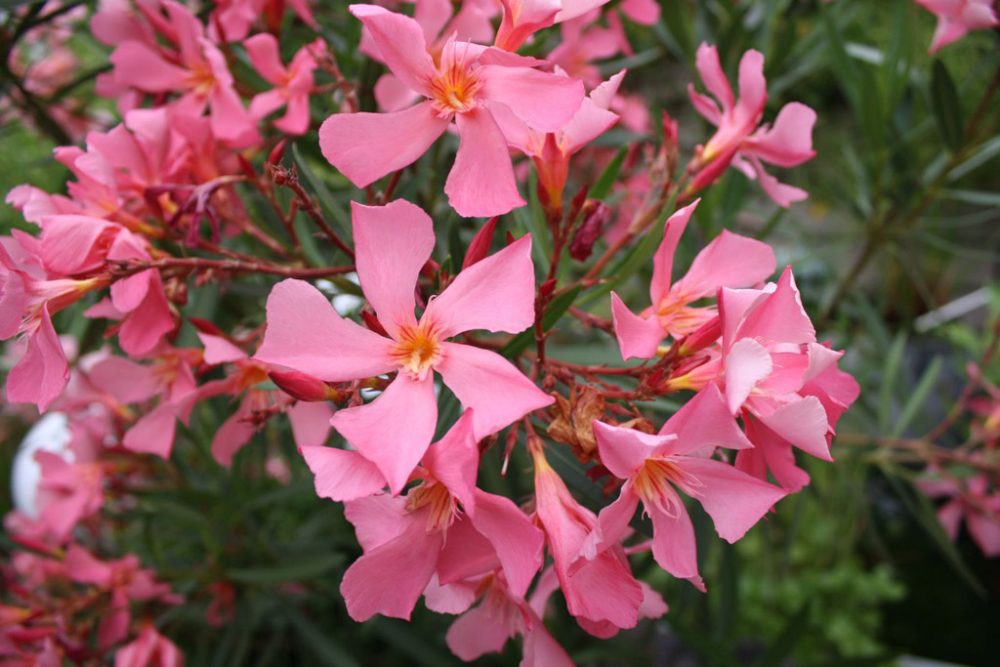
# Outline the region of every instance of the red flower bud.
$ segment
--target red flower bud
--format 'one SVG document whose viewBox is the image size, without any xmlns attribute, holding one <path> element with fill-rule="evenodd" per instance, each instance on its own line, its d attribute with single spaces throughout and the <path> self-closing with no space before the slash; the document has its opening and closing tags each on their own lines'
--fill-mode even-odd
<svg viewBox="0 0 1000 667">
<path fill-rule="evenodd" d="M 267 373 L 271 380 L 284 392 L 301 401 L 312 402 L 328 400 L 336 401 L 342 398 L 341 393 L 318 378 L 296 371 L 272 370 Z"/>
</svg>

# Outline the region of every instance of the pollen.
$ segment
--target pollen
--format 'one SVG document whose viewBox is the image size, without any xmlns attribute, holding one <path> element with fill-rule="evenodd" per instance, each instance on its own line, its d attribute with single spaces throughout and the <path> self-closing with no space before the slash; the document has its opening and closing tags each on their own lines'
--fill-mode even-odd
<svg viewBox="0 0 1000 667">
<path fill-rule="evenodd" d="M 433 368 L 442 359 L 442 350 L 441 343 L 433 327 L 422 325 L 415 327 L 406 327 L 400 330 L 393 356 L 403 370 L 409 372 L 415 379 L 423 380 Z"/>
<path fill-rule="evenodd" d="M 481 81 L 462 62 L 452 62 L 443 69 L 442 73 L 431 81 L 432 100 L 435 108 L 440 115 L 449 116 L 455 113 L 462 113 L 470 111 L 477 106 L 477 94 L 481 87 Z"/>
</svg>

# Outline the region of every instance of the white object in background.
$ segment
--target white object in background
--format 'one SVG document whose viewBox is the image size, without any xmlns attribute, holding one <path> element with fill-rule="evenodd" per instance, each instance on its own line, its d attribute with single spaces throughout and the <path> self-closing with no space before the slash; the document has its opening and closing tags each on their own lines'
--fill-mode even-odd
<svg viewBox="0 0 1000 667">
<path fill-rule="evenodd" d="M 41 467 L 35 459 L 35 453 L 39 451 L 51 452 L 58 455 L 68 462 L 72 462 L 76 458 L 70 447 L 71 433 L 65 413 L 52 412 L 45 415 L 30 429 L 21 444 L 13 462 L 11 480 L 12 495 L 16 509 L 34 520 L 38 517 L 38 509 L 36 505 L 37 492 L 41 477 Z"/>
</svg>

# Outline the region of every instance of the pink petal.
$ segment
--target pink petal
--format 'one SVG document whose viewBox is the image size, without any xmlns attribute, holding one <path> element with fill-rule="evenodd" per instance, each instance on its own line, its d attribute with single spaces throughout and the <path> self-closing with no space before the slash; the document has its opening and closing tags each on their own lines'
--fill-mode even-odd
<svg viewBox="0 0 1000 667">
<path fill-rule="evenodd" d="M 479 582 L 475 581 L 462 581 L 441 586 L 435 574 L 429 583 L 423 594 L 425 606 L 429 609 L 438 613 L 455 615 L 464 613 L 473 605 L 479 596 L 477 590 Z"/>
<path fill-rule="evenodd" d="M 377 314 L 379 321 L 391 336 L 398 337 L 400 328 L 416 326 L 414 293 L 419 272 L 430 257 L 435 243 L 432 219 L 421 209 L 405 200 L 397 200 L 383 206 L 365 206 L 352 201 L 352 224 L 355 243 L 357 272 L 364 295 Z"/>
<path fill-rule="evenodd" d="M 618 114 L 599 107 L 589 98 L 585 98 L 579 109 L 569 122 L 565 124 L 560 133 L 564 142 L 564 149 L 567 154 L 574 154 L 616 124 L 619 118 Z"/>
<path fill-rule="evenodd" d="M 149 353 L 158 345 L 165 335 L 174 330 L 175 323 L 165 296 L 159 274 L 155 272 L 150 278 L 150 286 L 145 298 L 137 308 L 126 316 L 119 331 L 119 342 L 123 350 L 130 355 L 141 356 Z"/>
<path fill-rule="evenodd" d="M 678 499 L 676 516 L 669 515 L 654 505 L 645 505 L 645 509 L 652 521 L 654 534 L 652 549 L 654 559 L 666 571 L 679 578 L 687 579 L 701 590 L 705 589 L 698 571 L 696 546 L 694 529 L 687 511 Z"/>
<path fill-rule="evenodd" d="M 274 126 L 278 129 L 290 135 L 301 135 L 306 133 L 309 129 L 311 119 L 307 94 L 296 94 L 289 97 L 286 112 L 284 116 L 274 122 Z"/>
<path fill-rule="evenodd" d="M 828 461 L 833 460 L 830 454 L 827 435 L 829 429 L 826 412 L 819 400 L 812 395 L 791 403 L 787 404 L 767 416 L 759 415 L 759 419 L 773 432 L 790 443 L 815 457 Z"/>
<path fill-rule="evenodd" d="M 387 73 L 380 77 L 374 86 L 374 96 L 379 107 L 382 111 L 389 112 L 399 111 L 408 107 L 416 102 L 421 96 L 392 74 Z"/>
<path fill-rule="evenodd" d="M 628 479 L 635 475 L 649 458 L 669 449 L 676 436 L 672 435 L 650 435 L 634 429 L 609 425 L 594 419 L 592 426 L 603 465 L 617 477 L 621 479 Z"/>
<path fill-rule="evenodd" d="M 210 365 L 217 365 L 247 359 L 247 354 L 241 349 L 224 337 L 205 333 L 198 330 L 197 335 L 204 346 L 203 360 Z"/>
<path fill-rule="evenodd" d="M 103 265 L 108 248 L 122 228 L 115 224 L 96 218 L 80 215 L 55 215 L 45 217 L 41 223 L 43 228 L 40 249 L 45 266 L 49 271 L 62 275 L 71 275 L 96 270 Z"/>
<path fill-rule="evenodd" d="M 137 363 L 119 356 L 110 356 L 97 362 L 88 373 L 88 378 L 95 387 L 110 394 L 118 401 L 122 403 L 134 403 L 141 402 L 153 397 L 159 391 L 160 383 L 152 368 Z"/>
<path fill-rule="evenodd" d="M 146 92 L 167 92 L 184 89 L 187 85 L 188 71 L 169 63 L 159 54 L 143 43 L 136 41 L 125 41 L 116 48 L 110 57 L 114 70 L 113 74 L 116 81 L 139 89 Z"/>
<path fill-rule="evenodd" d="M 766 83 L 763 72 L 764 62 L 764 56 L 758 51 L 751 49 L 744 53 L 739 64 L 739 100 L 734 111 L 733 124 L 741 128 L 746 128 L 748 134 L 757 123 L 763 112 L 767 99 Z"/>
<path fill-rule="evenodd" d="M 518 191 L 506 141 L 499 127 L 488 111 L 480 108 L 456 115 L 460 143 L 455 161 L 446 181 L 445 190 L 451 205 L 460 216 L 467 217 L 488 217 L 504 214 L 525 204 Z"/>
<path fill-rule="evenodd" d="M 254 358 L 266 363 L 286 366 L 332 382 L 339 382 L 365 378 L 385 373 L 396 367 L 390 357 L 392 341 L 337 315 L 329 301 L 313 286 L 303 281 L 288 278 L 274 286 L 267 301 L 267 329 L 261 346 Z"/>
<path fill-rule="evenodd" d="M 483 65 L 476 72 L 483 84 L 482 95 L 491 101 L 503 104 L 509 108 L 530 127 L 545 132 L 554 132 L 560 129 L 570 120 L 580 107 L 585 95 L 583 83 L 577 79 L 543 72 L 527 67 L 511 67 L 495 65 Z"/>
<path fill-rule="evenodd" d="M 611 297 L 611 306 L 614 329 L 623 361 L 635 358 L 648 359 L 656 356 L 658 347 L 666 335 L 656 316 L 642 317 L 634 314 L 621 300 L 616 293 L 612 292 Z"/>
<path fill-rule="evenodd" d="M 704 485 L 697 488 L 696 498 L 712 518 L 719 536 L 731 543 L 738 540 L 770 510 L 773 505 L 786 495 L 786 491 L 756 479 L 727 464 L 715 460 L 686 457 L 679 466 L 696 477 Z"/>
<path fill-rule="evenodd" d="M 313 474 L 316 494 L 320 497 L 340 502 L 353 500 L 376 494 L 387 485 L 377 467 L 357 452 L 322 446 L 301 447 L 300 451 Z"/>
<path fill-rule="evenodd" d="M 69 379 L 69 370 L 65 354 L 48 312 L 47 306 L 42 306 L 38 328 L 28 339 L 26 350 L 23 356 L 7 375 L 6 388 L 6 400 L 12 403 L 35 403 L 41 413 L 61 394 Z"/>
<path fill-rule="evenodd" d="M 294 442 L 298 447 L 321 446 L 326 442 L 330 429 L 330 420 L 334 412 L 329 404 L 324 401 L 309 402 L 305 401 L 300 401 L 286 410 L 291 425 Z"/>
<path fill-rule="evenodd" d="M 363 188 L 387 174 L 410 165 L 423 155 L 427 149 L 446 129 L 450 121 L 439 116 L 430 102 L 424 102 L 407 109 L 391 113 L 341 113 L 330 116 L 319 128 L 320 148 L 325 158 L 356 186 Z"/>
<path fill-rule="evenodd" d="M 749 311 L 739 329 L 740 336 L 754 337 L 762 341 L 804 344 L 816 342 L 815 330 L 801 303 L 801 299 L 792 274 L 791 267 L 786 267 L 781 276 L 774 292 L 763 299 Z"/>
<path fill-rule="evenodd" d="M 517 627 L 507 615 L 496 614 L 494 609 L 489 604 L 485 603 L 470 610 L 458 618 L 449 628 L 446 634 L 446 641 L 450 650 L 460 659 L 467 662 L 473 661 L 488 653 L 500 652 L 507 640 L 516 634 Z"/>
<path fill-rule="evenodd" d="M 237 411 L 222 423 L 213 437 L 211 444 L 211 453 L 216 462 L 223 467 L 230 467 L 234 456 L 251 440 L 257 429 L 248 419 L 251 413 L 248 396 L 241 404 Z"/>
<path fill-rule="evenodd" d="M 460 501 L 466 514 L 470 516 L 475 514 L 475 496 L 479 459 L 478 442 L 474 436 L 473 430 L 472 411 L 465 411 L 441 440 L 431 445 L 424 456 L 422 464 L 433 476 L 447 488 L 451 495 Z"/>
<path fill-rule="evenodd" d="M 759 132 L 750 138 L 747 145 L 757 157 L 766 162 L 783 167 L 792 167 L 812 158 L 815 154 L 812 145 L 812 133 L 816 118 L 816 112 L 804 104 L 793 102 L 783 106 L 775 120 L 773 127 L 763 132 Z"/>
<path fill-rule="evenodd" d="M 550 405 L 554 399 L 542 391 L 507 360 L 494 352 L 473 346 L 451 343 L 442 343 L 444 358 L 436 369 L 441 373 L 444 382 L 458 397 L 464 409 L 474 409 L 474 428 L 476 437 L 480 439 L 498 431 L 534 410 Z"/>
<path fill-rule="evenodd" d="M 358 622 L 364 621 L 376 614 L 408 620 L 415 604 L 430 580 L 442 545 L 442 533 L 426 533 L 426 512 L 418 512 L 413 515 L 404 532 L 392 540 L 368 551 L 351 565 L 345 573 L 340 588 L 350 617 Z"/>
<path fill-rule="evenodd" d="M 163 400 L 156 408 L 139 419 L 126 433 L 123 439 L 123 447 L 135 452 L 154 454 L 165 459 L 169 458 L 173 443 L 176 424 L 176 413 L 173 405 Z"/>
<path fill-rule="evenodd" d="M 279 85 L 284 79 L 287 72 L 282 62 L 277 39 L 269 33 L 258 33 L 243 41 L 243 45 L 246 50 L 252 64 L 258 73 L 267 81 L 273 85 Z"/>
<path fill-rule="evenodd" d="M 428 51 L 423 30 L 415 20 L 405 15 L 393 13 L 375 5 L 356 4 L 350 6 L 351 13 L 364 23 L 378 48 L 382 61 L 405 85 L 427 97 L 431 96 L 429 81 L 436 76 L 436 69 Z"/>
<path fill-rule="evenodd" d="M 770 354 L 765 347 L 753 338 L 743 338 L 732 345 L 725 357 L 724 363 L 725 367 L 725 391 L 728 408 L 735 415 L 750 395 L 756 385 L 771 373 L 773 366 Z"/>
<path fill-rule="evenodd" d="M 411 520 L 411 515 L 407 507 L 407 498 L 380 494 L 345 502 L 344 509 L 345 518 L 355 527 L 356 536 L 364 551 L 368 551 L 391 541 L 405 532 Z"/>
<path fill-rule="evenodd" d="M 531 629 L 525 633 L 523 651 L 524 656 L 519 667 L 574 667 L 574 663 L 563 647 L 552 637 L 545 627 L 542 619 L 536 618 Z"/>
<path fill-rule="evenodd" d="M 660 429 L 661 434 L 676 434 L 676 440 L 667 448 L 670 454 L 691 454 L 703 449 L 709 454 L 717 447 L 736 449 L 745 449 L 753 446 L 739 428 L 735 419 L 716 385 L 708 384 L 678 410 Z"/>
<path fill-rule="evenodd" d="M 526 235 L 494 254 L 461 271 L 451 284 L 438 296 L 430 301 L 421 321 L 432 322 L 442 338 L 447 338 L 466 331 L 485 330 L 496 332 L 518 333 L 530 327 L 534 321 L 535 276 L 531 255 L 531 236 Z"/>
<path fill-rule="evenodd" d="M 534 576 L 541 566 L 544 537 L 542 531 L 535 527 L 527 515 L 508 498 L 476 490 L 476 512 L 472 520 L 473 526 L 492 544 L 502 565 L 506 579 L 513 594 L 520 598 L 524 596 Z"/>
<path fill-rule="evenodd" d="M 747 436 L 754 445 L 752 449 L 741 450 L 737 455 L 736 468 L 760 479 L 766 479 L 768 469 L 779 485 L 790 493 L 796 493 L 809 483 L 810 477 L 805 471 L 797 467 L 793 449 L 789 443 L 778 436 L 757 420 L 750 418 L 744 420 Z"/>
<path fill-rule="evenodd" d="M 967 514 L 966 523 L 970 535 L 986 557 L 991 558 L 1000 555 L 1000 522 L 992 516 L 987 516 L 978 512 Z M 998 506 L 994 502 L 994 512 Z"/>
<path fill-rule="evenodd" d="M 672 291 L 688 302 L 707 296 L 714 295 L 720 287 L 750 287 L 767 279 L 775 270 L 776 262 L 773 250 L 765 243 L 724 230 L 697 255 L 686 275 L 675 284 Z"/>
<path fill-rule="evenodd" d="M 394 494 L 398 494 L 405 485 L 410 475 L 427 450 L 434 433 L 437 417 L 437 405 L 433 389 L 433 379 L 431 375 L 423 380 L 415 380 L 405 373 L 400 373 L 379 397 L 369 404 L 341 410 L 335 413 L 330 423 L 366 458 L 377 466 L 384 476 Z"/>
<path fill-rule="evenodd" d="M 673 258 L 680 239 L 693 213 L 700 202 L 700 198 L 690 204 L 674 212 L 665 223 L 664 236 L 653 258 L 654 263 L 652 280 L 650 286 L 650 297 L 654 308 L 667 296 L 671 287 Z"/>
<path fill-rule="evenodd" d="M 591 561 L 607 549 L 619 544 L 629 531 L 629 525 L 638 506 L 639 500 L 630 483 L 625 483 L 617 499 L 603 508 L 598 516 L 598 522 L 594 529 L 584 542 L 581 548 L 580 557 Z"/>
<path fill-rule="evenodd" d="M 633 21 L 642 25 L 651 26 L 658 22 L 660 14 L 660 5 L 654 0 L 624 0 L 619 4 L 619 9 Z"/>
<path fill-rule="evenodd" d="M 702 43 L 697 50 L 696 59 L 696 66 L 700 76 L 706 88 L 721 104 L 724 112 L 731 110 L 735 103 L 732 90 L 720 63 L 717 51 L 715 46 Z"/>
<path fill-rule="evenodd" d="M 468 515 L 461 514 L 447 529 L 445 546 L 442 550 L 438 562 L 436 571 L 439 582 L 446 585 L 469 580 L 497 570 L 502 566 L 497 556 L 497 551 L 487 538 L 477 530 Z"/>
<path fill-rule="evenodd" d="M 638 608 L 643 598 L 642 589 L 632 575 L 624 556 L 614 550 L 608 550 L 582 565 L 578 570 L 561 582 L 569 611 L 580 620 L 588 620 L 597 623 L 607 622 L 617 628 L 630 628 L 635 626 L 638 620 Z"/>
<path fill-rule="evenodd" d="M 781 183 L 773 176 L 765 171 L 760 161 L 755 156 L 746 156 L 757 178 L 765 192 L 775 203 L 784 208 L 788 208 L 793 203 L 807 199 L 808 193 L 802 189 Z"/>
</svg>

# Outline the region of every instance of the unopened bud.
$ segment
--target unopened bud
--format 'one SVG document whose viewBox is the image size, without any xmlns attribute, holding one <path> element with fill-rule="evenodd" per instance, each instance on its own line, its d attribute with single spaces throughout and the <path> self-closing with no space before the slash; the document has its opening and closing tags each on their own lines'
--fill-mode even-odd
<svg viewBox="0 0 1000 667">
<path fill-rule="evenodd" d="M 466 269 L 487 256 L 492 243 L 496 226 L 499 218 L 494 216 L 477 232 L 470 243 L 463 262 L 462 269 Z"/>
<path fill-rule="evenodd" d="M 284 392 L 301 401 L 312 402 L 329 400 L 337 402 L 343 398 L 342 393 L 332 387 L 320 379 L 298 371 L 288 371 L 271 369 L 268 374 L 271 380 Z"/>
<path fill-rule="evenodd" d="M 591 255 L 594 245 L 601 236 L 612 215 L 612 209 L 601 201 L 589 200 L 583 206 L 584 220 L 577 229 L 569 245 L 569 253 L 571 257 L 579 261 L 584 261 Z"/>
</svg>

